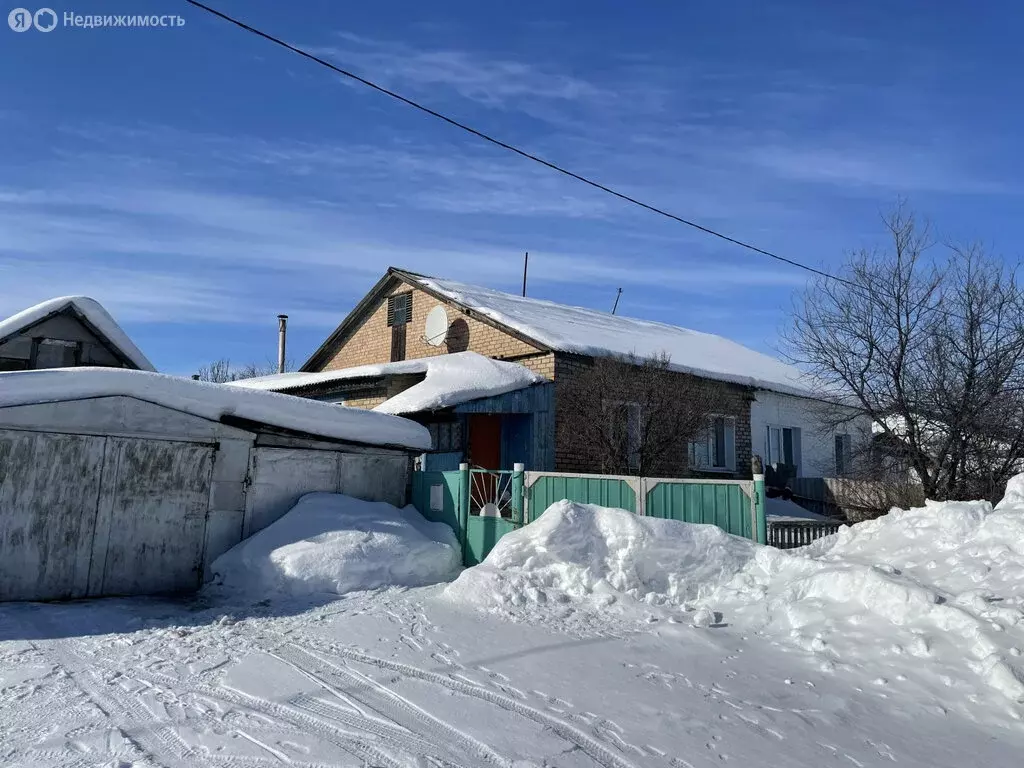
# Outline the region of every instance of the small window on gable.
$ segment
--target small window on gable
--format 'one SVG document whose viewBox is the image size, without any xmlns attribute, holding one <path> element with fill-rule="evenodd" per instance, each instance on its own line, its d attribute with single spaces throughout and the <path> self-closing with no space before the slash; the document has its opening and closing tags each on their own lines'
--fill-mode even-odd
<svg viewBox="0 0 1024 768">
<path fill-rule="evenodd" d="M 390 327 L 399 326 L 403 326 L 411 322 L 412 308 L 412 292 L 398 294 L 388 297 L 387 314 L 387 325 Z"/>
<path fill-rule="evenodd" d="M 79 342 L 48 338 L 33 339 L 34 345 L 33 354 L 34 368 L 39 369 L 73 367 L 80 364 L 81 354 L 81 346 Z"/>
</svg>

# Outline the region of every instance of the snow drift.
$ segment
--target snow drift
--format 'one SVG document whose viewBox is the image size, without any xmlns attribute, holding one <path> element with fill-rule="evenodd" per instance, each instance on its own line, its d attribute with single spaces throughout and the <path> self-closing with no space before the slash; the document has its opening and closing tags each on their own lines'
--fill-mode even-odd
<svg viewBox="0 0 1024 768">
<path fill-rule="evenodd" d="M 490 611 L 522 616 L 550 615 L 554 606 L 570 606 L 575 611 L 597 610 L 595 624 L 609 620 L 613 603 L 619 617 L 636 608 L 645 620 L 665 618 L 703 626 L 717 622 L 760 635 L 765 642 L 804 650 L 825 669 L 868 668 L 879 687 L 906 680 L 906 666 L 925 664 L 924 683 L 938 699 L 967 705 L 997 697 L 1005 713 L 1020 718 L 1024 697 L 1024 476 L 1011 480 L 1005 499 L 994 508 L 987 502 L 928 502 L 924 508 L 892 511 L 882 518 L 852 526 L 802 549 L 785 551 L 757 545 L 711 527 L 638 517 L 626 511 L 563 502 L 553 505 L 534 523 L 503 538 L 482 565 L 464 571 L 445 591 L 450 598 Z"/>
<path fill-rule="evenodd" d="M 458 572 L 461 562 L 458 543 L 448 525 L 426 521 L 412 506 L 400 509 L 383 502 L 366 502 L 339 494 L 311 493 L 302 497 L 293 509 L 271 525 L 242 542 L 215 560 L 211 567 L 215 584 L 224 589 L 266 597 L 273 592 L 296 596 L 323 593 L 343 593 L 389 586 L 419 586 L 449 580 Z"/>
<path fill-rule="evenodd" d="M 623 599 L 660 604 L 678 605 L 710 593 L 716 585 L 734 575 L 752 556 L 755 544 L 729 535 L 716 526 L 683 524 L 674 521 L 640 517 L 622 510 L 562 501 L 551 506 L 536 521 L 503 537 L 482 564 L 466 570 L 445 592 L 450 597 L 488 609 L 522 606 L 532 603 L 568 603 L 575 600 L 601 607 Z"/>
</svg>

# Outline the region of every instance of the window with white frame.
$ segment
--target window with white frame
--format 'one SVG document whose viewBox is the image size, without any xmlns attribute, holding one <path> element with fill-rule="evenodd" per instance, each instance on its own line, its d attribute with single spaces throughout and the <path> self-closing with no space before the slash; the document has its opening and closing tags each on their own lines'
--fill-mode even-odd
<svg viewBox="0 0 1024 768">
<path fill-rule="evenodd" d="M 801 445 L 801 429 L 792 427 L 774 426 L 769 425 L 767 429 L 766 442 L 767 465 L 783 464 L 797 467 L 800 463 Z"/>
<path fill-rule="evenodd" d="M 849 473 L 852 469 L 852 436 L 848 434 L 835 434 L 835 467 L 837 476 L 842 477 Z"/>
<path fill-rule="evenodd" d="M 735 418 L 726 416 L 712 416 L 709 420 L 701 435 L 689 443 L 689 463 L 691 468 L 705 470 L 733 471 L 736 465 L 735 452 Z"/>
</svg>

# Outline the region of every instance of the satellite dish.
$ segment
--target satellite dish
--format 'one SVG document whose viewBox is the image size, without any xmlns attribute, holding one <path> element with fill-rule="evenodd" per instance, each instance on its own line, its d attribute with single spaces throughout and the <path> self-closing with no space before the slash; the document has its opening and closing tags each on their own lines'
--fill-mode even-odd
<svg viewBox="0 0 1024 768">
<path fill-rule="evenodd" d="M 428 345 L 437 347 L 445 343 L 447 339 L 449 323 L 447 313 L 443 307 L 437 306 L 430 311 L 426 317 L 424 331 L 424 340 Z"/>
</svg>

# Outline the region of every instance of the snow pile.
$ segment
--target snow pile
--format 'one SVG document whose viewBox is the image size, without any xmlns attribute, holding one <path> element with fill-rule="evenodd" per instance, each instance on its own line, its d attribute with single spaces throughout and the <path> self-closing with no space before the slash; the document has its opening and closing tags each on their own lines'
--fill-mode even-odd
<svg viewBox="0 0 1024 768">
<path fill-rule="evenodd" d="M 419 424 L 398 417 L 279 394 L 230 387 L 148 372 L 111 368 L 82 367 L 0 373 L 0 407 L 114 396 L 133 397 L 211 420 L 233 417 L 316 436 L 365 444 L 423 450 L 432 447 L 429 432 Z"/>
<path fill-rule="evenodd" d="M 426 521 L 413 507 L 401 509 L 382 502 L 368 502 L 337 494 L 311 493 L 302 497 L 293 509 L 272 524 L 217 558 L 211 566 L 215 584 L 224 589 L 264 597 L 271 593 L 283 593 L 295 596 L 328 593 L 340 594 L 389 586 L 421 586 L 451 579 L 461 564 L 459 545 L 448 525 Z"/>
<path fill-rule="evenodd" d="M 682 524 L 674 521 L 640 517 L 623 510 L 562 501 L 551 506 L 534 522 L 503 537 L 481 565 L 465 570 L 445 591 L 450 598 L 489 610 L 513 609 L 534 604 L 579 602 L 602 608 L 616 602 L 679 605 L 708 594 L 715 586 L 733 575 L 751 558 L 756 544 L 729 535 L 715 526 Z"/>
<path fill-rule="evenodd" d="M 733 382 L 801 396 L 822 394 L 797 368 L 720 336 L 660 323 L 520 296 L 455 281 L 409 275 L 411 280 L 554 350 L 590 356 L 629 355 L 648 357 L 665 353 L 669 355 L 672 368 L 718 380 Z"/>
<path fill-rule="evenodd" d="M 926 660 L 943 686 L 954 688 L 966 700 L 993 689 L 1015 704 L 1024 703 L 1024 503 L 1019 495 L 1024 483 L 1019 477 L 1012 482 L 1005 500 L 995 509 L 987 502 L 928 502 L 925 507 L 893 511 L 879 519 L 848 527 L 803 549 L 782 552 L 760 547 L 750 561 L 703 602 L 735 622 L 750 626 L 784 644 L 794 644 L 822 658 L 825 667 L 871 662 L 899 678 L 910 656 Z"/>
<path fill-rule="evenodd" d="M 47 300 L 0 321 L 0 341 L 25 329 L 51 316 L 69 309 L 78 315 L 115 346 L 140 369 L 152 372 L 156 369 L 101 304 L 93 299 L 83 296 L 67 296 Z"/>
<path fill-rule="evenodd" d="M 390 363 L 311 373 L 298 372 L 279 374 L 232 382 L 230 386 L 281 392 L 314 385 L 357 379 L 410 374 L 425 374 L 424 379 L 373 409 L 384 413 L 399 414 L 433 410 L 449 407 L 480 398 L 503 394 L 544 381 L 543 377 L 519 364 L 490 359 L 471 350 L 452 354 Z"/>
<path fill-rule="evenodd" d="M 503 538 L 482 565 L 464 571 L 445 591 L 450 598 L 493 612 L 551 620 L 553 606 L 594 613 L 594 623 L 606 622 L 613 603 L 619 616 L 633 615 L 637 621 L 666 618 L 699 626 L 723 624 L 760 635 L 764 642 L 809 653 L 825 671 L 850 668 L 871 676 L 879 687 L 905 682 L 909 666 L 922 670 L 917 684 L 929 689 L 936 700 L 969 703 L 1000 701 L 1000 713 L 1019 719 L 1024 713 L 1024 569 L 1024 475 L 1011 482 L 1005 499 L 995 509 L 987 502 L 929 502 L 924 508 L 894 510 L 882 518 L 848 527 L 803 549 L 782 551 L 728 535 L 717 528 L 635 516 L 625 511 L 563 502 L 553 505 L 534 523 Z"/>
</svg>

